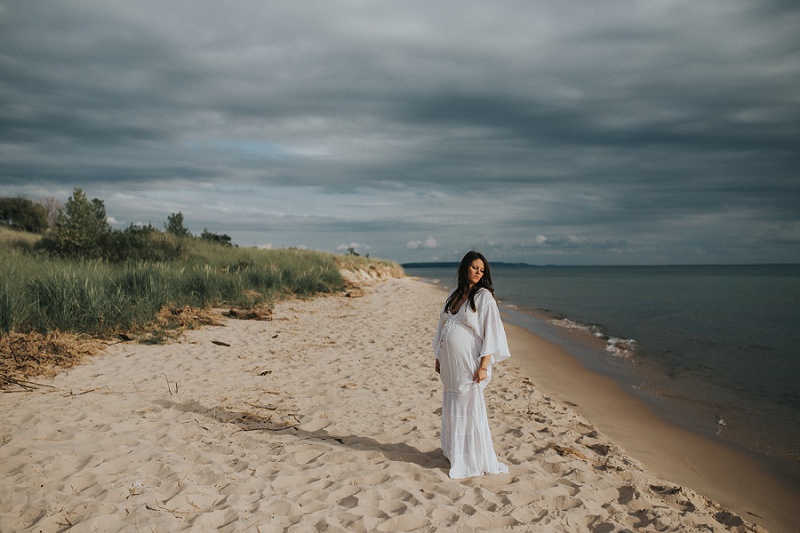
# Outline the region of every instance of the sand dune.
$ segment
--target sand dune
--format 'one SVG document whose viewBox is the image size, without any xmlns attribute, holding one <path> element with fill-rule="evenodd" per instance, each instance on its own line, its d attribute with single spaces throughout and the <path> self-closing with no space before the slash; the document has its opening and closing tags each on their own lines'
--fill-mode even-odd
<svg viewBox="0 0 800 533">
<path fill-rule="evenodd" d="M 433 365 L 430 343 L 443 295 L 437 288 L 406 277 L 365 286 L 363 298 L 329 297 L 278 304 L 272 321 L 226 320 L 224 326 L 189 332 L 182 343 L 164 346 L 116 345 L 91 361 L 56 377 L 34 393 L 3 393 L 0 432 L 0 531 L 40 532 L 73 531 L 131 532 L 212 531 L 594 531 L 765 531 L 693 491 L 655 477 L 577 412 L 542 393 L 512 360 L 498 366 L 486 394 L 496 451 L 511 473 L 460 480 L 449 479 L 438 441 L 441 390 Z"/>
</svg>

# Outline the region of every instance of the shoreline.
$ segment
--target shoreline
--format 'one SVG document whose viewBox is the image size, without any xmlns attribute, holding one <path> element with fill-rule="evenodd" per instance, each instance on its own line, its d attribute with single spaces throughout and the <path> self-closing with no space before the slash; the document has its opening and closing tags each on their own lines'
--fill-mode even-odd
<svg viewBox="0 0 800 533">
<path fill-rule="evenodd" d="M 68 529 L 119 532 L 137 530 L 216 530 L 226 533 L 245 531 L 518 531 L 725 531 L 736 533 L 790 532 L 797 523 L 767 508 L 748 506 L 740 513 L 735 499 L 722 492 L 719 500 L 690 483 L 675 485 L 676 464 L 654 462 L 647 443 L 619 445 L 642 429 L 629 424 L 641 406 L 624 404 L 606 420 L 580 414 L 586 402 L 572 393 L 595 390 L 597 400 L 610 401 L 601 388 L 590 388 L 604 380 L 580 370 L 580 364 L 554 345 L 512 325 L 507 325 L 513 358 L 498 365 L 485 394 L 495 450 L 511 473 L 452 481 L 439 445 L 441 384 L 433 369 L 431 342 L 443 297 L 441 289 L 409 277 L 363 284 L 363 291 L 276 304 L 271 321 L 222 320 L 224 325 L 189 331 L 181 343 L 164 345 L 117 344 L 80 366 L 59 374 L 34 393 L 0 394 L 0 530 L 48 533 Z"/>
<path fill-rule="evenodd" d="M 654 475 L 691 488 L 710 497 L 745 518 L 765 525 L 769 531 L 794 531 L 800 529 L 800 521 L 794 512 L 800 500 L 800 494 L 777 477 L 766 472 L 761 462 L 745 453 L 720 444 L 661 419 L 647 403 L 633 396 L 612 379 L 587 368 L 560 346 L 543 339 L 521 326 L 506 324 L 512 355 L 520 355 L 515 361 L 543 392 L 570 406 L 588 419 L 647 468 Z"/>
<path fill-rule="evenodd" d="M 608 378 L 624 393 L 642 403 L 663 423 L 694 435 L 715 445 L 732 451 L 748 458 L 761 466 L 766 473 L 800 495 L 800 465 L 788 457 L 772 455 L 763 451 L 748 448 L 738 440 L 719 434 L 727 427 L 719 427 L 719 417 L 710 415 L 709 410 L 693 411 L 696 407 L 691 401 L 663 395 L 640 385 L 642 380 L 648 381 L 647 375 L 639 369 L 632 370 L 625 359 L 598 358 L 596 354 L 607 352 L 606 341 L 582 330 L 551 327 L 548 323 L 549 317 L 516 305 L 502 307 L 510 323 L 543 340 L 559 347 L 591 373 Z"/>
</svg>

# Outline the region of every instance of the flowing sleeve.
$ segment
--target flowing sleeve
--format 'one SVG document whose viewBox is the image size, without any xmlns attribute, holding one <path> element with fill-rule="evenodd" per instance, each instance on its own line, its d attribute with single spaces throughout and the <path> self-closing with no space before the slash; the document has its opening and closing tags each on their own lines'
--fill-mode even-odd
<svg viewBox="0 0 800 533">
<path fill-rule="evenodd" d="M 484 289 L 479 291 L 476 295 L 476 309 L 478 317 L 480 330 L 480 336 L 482 339 L 482 346 L 480 352 L 480 357 L 492 355 L 491 363 L 493 364 L 507 359 L 511 356 L 503 324 L 500 317 L 500 313 L 496 302 L 493 296 L 489 291 Z"/>
<path fill-rule="evenodd" d="M 439 320 L 438 324 L 432 343 L 432 347 L 434 351 L 435 357 L 438 361 L 439 355 L 439 350 L 443 325 L 445 320 L 444 311 L 441 311 L 439 315 Z M 453 291 L 448 294 L 448 300 L 450 295 Z"/>
<path fill-rule="evenodd" d="M 434 352 L 435 357 L 438 361 L 439 355 L 439 350 L 441 338 L 442 328 L 444 320 L 444 317 L 441 313 L 438 324 L 432 343 L 432 347 Z"/>
</svg>

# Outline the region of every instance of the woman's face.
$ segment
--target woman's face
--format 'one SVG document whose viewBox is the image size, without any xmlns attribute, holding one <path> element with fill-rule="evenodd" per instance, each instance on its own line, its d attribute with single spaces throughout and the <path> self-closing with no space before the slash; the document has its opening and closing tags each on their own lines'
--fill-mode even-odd
<svg viewBox="0 0 800 533">
<path fill-rule="evenodd" d="M 474 285 L 480 281 L 484 274 L 484 262 L 480 259 L 475 259 L 470 265 L 467 272 L 467 276 L 470 286 Z"/>
</svg>

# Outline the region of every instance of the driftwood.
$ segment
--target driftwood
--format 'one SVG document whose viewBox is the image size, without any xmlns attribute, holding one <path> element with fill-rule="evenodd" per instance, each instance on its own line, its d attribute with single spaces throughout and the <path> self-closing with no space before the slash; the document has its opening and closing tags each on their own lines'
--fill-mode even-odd
<svg viewBox="0 0 800 533">
<path fill-rule="evenodd" d="M 273 318 L 271 309 L 267 308 L 245 309 L 232 308 L 228 311 L 224 311 L 222 314 L 227 317 L 244 320 L 252 320 L 271 321 Z"/>
</svg>

